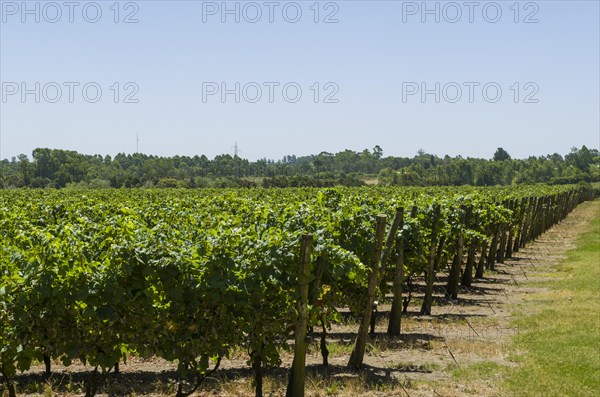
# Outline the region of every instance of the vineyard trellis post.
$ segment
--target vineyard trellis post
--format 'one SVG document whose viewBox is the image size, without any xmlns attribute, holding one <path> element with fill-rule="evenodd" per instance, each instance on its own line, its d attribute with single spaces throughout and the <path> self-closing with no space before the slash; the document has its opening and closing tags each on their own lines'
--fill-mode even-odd
<svg viewBox="0 0 600 397">
<path fill-rule="evenodd" d="M 462 277 L 461 278 L 461 285 L 463 286 L 470 287 L 472 284 L 473 276 L 473 272 L 475 264 L 475 257 L 479 241 L 478 237 L 474 236 L 469 239 L 469 244 L 467 252 L 467 259 Z M 475 212 L 473 224 L 477 225 L 479 218 L 479 214 Z M 468 212 L 472 217 L 473 211 L 473 207 L 471 204 L 468 208 Z"/>
<path fill-rule="evenodd" d="M 398 238 L 397 236 L 396 247 L 397 258 L 396 260 L 393 287 L 393 299 L 391 307 L 390 316 L 387 333 L 394 336 L 399 336 L 401 331 L 402 296 L 402 286 L 404 275 L 404 237 L 402 232 Z M 404 223 L 403 219 L 404 215 L 404 208 L 398 208 L 400 221 L 398 228 L 403 231 Z"/>
<path fill-rule="evenodd" d="M 446 288 L 446 294 L 449 299 L 457 299 L 458 295 L 458 288 L 460 276 L 460 271 L 462 267 L 464 248 L 464 232 L 468 229 L 471 215 L 470 208 L 465 205 L 461 205 L 460 210 L 456 252 L 452 264 Z"/>
<path fill-rule="evenodd" d="M 378 215 L 376 221 L 375 246 L 372 260 L 370 266 L 371 267 L 368 282 L 367 302 L 363 311 L 361 321 L 353 350 L 348 363 L 348 367 L 359 370 L 363 362 L 367 339 L 375 296 L 379 278 L 378 276 L 381 257 L 381 252 L 385 235 L 386 219 L 386 215 Z"/>
<path fill-rule="evenodd" d="M 308 323 L 308 301 L 309 285 L 311 270 L 311 255 L 313 240 L 313 234 L 307 234 L 302 236 L 301 243 L 300 256 L 298 264 L 298 303 L 297 301 L 298 317 L 295 332 L 295 350 L 286 397 L 304 397 L 305 381 L 306 339 Z"/>
<path fill-rule="evenodd" d="M 431 241 L 427 274 L 426 291 L 421 310 L 421 314 L 431 315 L 431 309 L 433 301 L 433 287 L 435 276 L 436 260 L 436 256 L 439 258 L 439 255 L 436 255 L 437 230 L 437 224 L 441 212 L 441 208 L 439 204 L 436 204 L 433 209 L 433 213 L 431 233 Z"/>
<path fill-rule="evenodd" d="M 323 306 L 319 300 L 320 298 L 320 291 L 321 283 L 326 264 L 324 256 L 319 256 L 316 260 L 316 272 L 314 281 L 311 289 L 312 295 L 312 303 L 313 307 Z M 324 313 L 320 313 L 319 319 L 322 329 L 320 340 L 320 348 L 323 366 L 328 366 L 328 358 L 329 352 L 327 348 L 326 338 L 327 334 L 326 322 Z M 311 337 L 313 332 L 311 326 Z"/>
</svg>

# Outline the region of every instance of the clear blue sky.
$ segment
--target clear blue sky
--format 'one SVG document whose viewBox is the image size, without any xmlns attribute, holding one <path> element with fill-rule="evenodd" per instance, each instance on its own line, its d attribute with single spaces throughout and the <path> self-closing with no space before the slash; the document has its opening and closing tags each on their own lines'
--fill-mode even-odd
<svg viewBox="0 0 600 397">
<path fill-rule="evenodd" d="M 472 9 L 463 2 L 427 2 L 427 10 L 439 9 L 439 24 L 435 14 L 422 14 L 423 2 L 381 1 L 349 1 L 319 2 L 319 23 L 315 23 L 315 1 L 279 2 L 227 2 L 229 10 L 239 6 L 239 24 L 233 14 L 222 14 L 222 2 L 182 1 L 149 1 L 119 2 L 119 15 L 115 15 L 114 1 L 78 2 L 71 9 L 62 2 L 30 1 L 25 11 L 21 2 L 1 1 L 0 49 L 1 111 L 1 158 L 8 158 L 40 147 L 63 148 L 90 154 L 133 153 L 139 133 L 139 152 L 160 155 L 228 154 L 237 140 L 242 157 L 278 159 L 287 154 L 305 155 L 322 151 L 359 150 L 380 145 L 386 155 L 413 156 L 419 148 L 438 155 L 490 157 L 499 145 L 516 158 L 558 152 L 565 155 L 573 145 L 598 148 L 600 137 L 599 1 L 542 1 L 518 3 L 518 17 L 513 1 L 479 2 Z M 240 104 L 233 95 L 203 95 L 223 83 L 232 90 L 240 82 Z M 408 96 L 409 90 L 434 89 L 439 81 L 439 104 L 433 94 Z M 38 104 L 33 92 L 22 97 L 22 88 L 36 91 L 36 81 L 40 84 Z M 133 97 L 139 103 L 124 103 L 125 96 L 139 88 Z M 294 97 L 297 86 L 303 91 L 299 102 L 289 103 Z M 103 91 L 97 103 L 87 103 L 95 97 L 95 87 Z M 286 22 L 295 18 L 298 7 L 303 12 L 297 23 Z M 255 104 L 256 85 L 261 86 L 262 96 Z M 273 83 L 273 104 L 269 100 L 269 86 L 263 83 Z M 325 97 L 333 92 L 336 103 L 325 103 Z M 67 83 L 75 83 L 72 104 Z M 283 96 L 282 87 L 287 83 L 295 83 Z M 63 96 L 55 102 L 58 84 Z M 468 97 L 470 82 L 473 90 L 472 104 Z M 496 87 L 503 93 L 494 103 Z M 92 82 L 85 96 L 81 87 Z M 122 23 L 129 16 L 138 23 Z M 328 17 L 338 23 L 322 23 Z M 457 86 L 463 91 L 456 101 Z"/>
</svg>

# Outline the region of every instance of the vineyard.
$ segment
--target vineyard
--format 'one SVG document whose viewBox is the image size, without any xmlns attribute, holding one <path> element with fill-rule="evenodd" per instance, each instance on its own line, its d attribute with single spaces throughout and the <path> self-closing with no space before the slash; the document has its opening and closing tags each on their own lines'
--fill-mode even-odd
<svg viewBox="0 0 600 397">
<path fill-rule="evenodd" d="M 355 343 L 347 365 L 351 369 L 361 369 L 377 301 L 392 300 L 387 333 L 393 337 L 401 334 L 402 315 L 411 297 L 406 294 L 407 283 L 419 276 L 424 279 L 421 314 L 429 315 L 434 311 L 433 288 L 437 273 L 448 268 L 447 298 L 457 300 L 461 285 L 466 287 L 568 215 L 574 207 L 588 198 L 589 192 L 581 186 L 488 187 L 279 189 L 125 190 L 72 192 L 31 190 L 0 191 L 0 377 L 10 397 L 16 396 L 14 377 L 37 362 L 44 362 L 49 374 L 55 361 L 67 366 L 76 361 L 92 367 L 85 388 L 86 397 L 97 394 L 108 374 L 131 356 L 155 357 L 177 363 L 178 397 L 190 395 L 219 370 L 222 361 L 235 349 L 244 349 L 255 379 L 256 396 L 262 396 L 264 374 L 281 363 L 282 351 L 294 351 L 286 395 L 304 396 L 306 339 L 313 329 L 320 329 L 320 349 L 324 366 L 328 362 L 327 330 L 341 320 L 340 309 L 348 310 L 356 320 Z"/>
</svg>

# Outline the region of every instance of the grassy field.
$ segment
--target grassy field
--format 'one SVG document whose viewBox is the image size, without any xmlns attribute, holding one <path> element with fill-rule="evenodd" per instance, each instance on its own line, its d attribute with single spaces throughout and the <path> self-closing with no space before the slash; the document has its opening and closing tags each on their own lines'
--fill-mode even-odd
<svg viewBox="0 0 600 397">
<path fill-rule="evenodd" d="M 515 324 L 521 331 L 515 341 L 515 361 L 519 363 L 518 367 L 508 371 L 504 384 L 507 394 L 522 397 L 534 396 L 538 397 L 566 396 L 581 397 L 600 395 L 600 201 L 595 201 L 593 215 L 589 220 L 588 229 L 577 241 L 576 248 L 568 251 L 567 257 L 554 266 L 551 272 L 535 275 L 538 281 L 532 281 L 530 286 L 544 289 L 539 292 L 531 294 L 518 313 Z"/>
</svg>

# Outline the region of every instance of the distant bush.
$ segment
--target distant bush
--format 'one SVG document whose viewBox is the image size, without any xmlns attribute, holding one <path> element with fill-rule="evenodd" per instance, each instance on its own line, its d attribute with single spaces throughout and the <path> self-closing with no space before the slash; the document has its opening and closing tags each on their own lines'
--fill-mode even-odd
<svg viewBox="0 0 600 397">
<path fill-rule="evenodd" d="M 96 178 L 88 181 L 72 182 L 66 184 L 65 188 L 68 189 L 110 189 L 111 187 L 110 181 L 102 179 Z M 46 184 L 43 186 L 34 186 L 37 187 L 47 187 L 51 184 Z"/>
<path fill-rule="evenodd" d="M 162 178 L 156 183 L 155 188 L 163 189 L 166 188 L 181 188 L 188 187 L 187 182 L 173 178 Z"/>
</svg>

